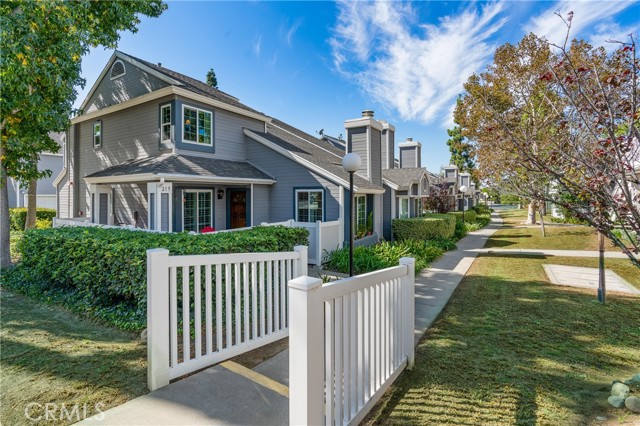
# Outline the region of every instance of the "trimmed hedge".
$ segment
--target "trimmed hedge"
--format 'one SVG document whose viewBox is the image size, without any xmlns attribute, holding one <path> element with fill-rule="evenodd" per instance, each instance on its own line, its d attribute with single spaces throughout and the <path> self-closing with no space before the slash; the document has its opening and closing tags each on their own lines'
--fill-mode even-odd
<svg viewBox="0 0 640 426">
<path fill-rule="evenodd" d="M 26 231 L 18 247 L 23 259 L 16 269 L 22 270 L 19 278 L 30 282 L 19 282 L 15 279 L 7 280 L 15 290 L 34 293 L 34 289 L 14 288 L 21 286 L 39 285 L 48 291 L 57 290 L 68 295 L 73 295 L 73 299 L 83 305 L 82 311 L 103 311 L 106 320 L 122 328 L 135 330 L 145 326 L 146 316 L 146 250 L 153 248 L 166 248 L 173 255 L 267 252 L 291 251 L 295 245 L 308 245 L 308 230 L 301 228 L 274 227 L 258 227 L 244 231 L 194 235 L 183 233 L 152 233 L 137 231 L 91 227 L 67 227 Z"/>
<path fill-rule="evenodd" d="M 24 231 L 25 227 L 27 212 L 27 208 L 9 208 L 10 224 L 10 230 L 20 232 Z M 36 208 L 36 226 L 38 229 L 42 229 L 46 227 L 51 227 L 53 219 L 56 217 L 56 209 L 40 208 Z"/>
<path fill-rule="evenodd" d="M 455 231 L 455 217 L 449 214 L 428 214 L 422 217 L 406 219 L 392 219 L 392 230 L 394 239 L 402 241 L 411 239 L 416 240 L 425 240 L 437 238 L 449 238 L 453 236 Z"/>
<path fill-rule="evenodd" d="M 474 223 L 476 220 L 477 215 L 475 211 L 473 210 L 468 210 L 464 212 L 464 222 L 469 223 Z M 459 211 L 455 211 L 457 212 L 449 212 L 448 214 L 455 216 L 457 220 L 462 221 L 463 213 L 463 212 Z"/>
</svg>

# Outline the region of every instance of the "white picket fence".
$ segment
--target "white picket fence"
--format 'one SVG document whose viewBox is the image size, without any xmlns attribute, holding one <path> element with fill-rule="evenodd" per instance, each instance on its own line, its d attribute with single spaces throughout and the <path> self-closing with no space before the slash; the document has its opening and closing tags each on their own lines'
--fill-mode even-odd
<svg viewBox="0 0 640 426">
<path fill-rule="evenodd" d="M 290 403 L 290 424 L 323 425 L 358 424 L 405 367 L 412 368 L 414 361 L 414 279 L 415 262 L 413 258 L 401 258 L 399 266 L 325 284 L 319 279 L 304 276 L 289 281 L 290 328 L 289 333 Z"/>
<path fill-rule="evenodd" d="M 344 238 L 342 231 L 341 221 L 339 220 L 328 222 L 316 221 L 318 222 L 297 222 L 292 219 L 283 222 L 267 223 L 261 223 L 261 226 L 274 226 L 279 225 L 289 227 L 298 227 L 307 229 L 309 232 L 309 263 L 317 265 L 321 265 L 325 251 L 328 252 L 341 248 Z"/>
<path fill-rule="evenodd" d="M 198 370 L 267 344 L 287 336 L 289 323 L 287 281 L 307 274 L 307 246 L 297 246 L 293 252 L 178 256 L 170 256 L 166 249 L 147 250 L 147 308 L 148 388 L 153 390 L 169 384 L 170 380 Z"/>
</svg>

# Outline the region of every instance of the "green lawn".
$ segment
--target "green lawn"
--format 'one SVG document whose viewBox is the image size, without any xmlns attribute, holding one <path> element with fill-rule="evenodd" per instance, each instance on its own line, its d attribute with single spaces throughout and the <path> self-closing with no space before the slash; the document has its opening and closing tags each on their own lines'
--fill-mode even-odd
<svg viewBox="0 0 640 426">
<path fill-rule="evenodd" d="M 44 414 L 44 403 L 58 403 L 56 414 L 58 420 L 45 424 L 70 424 L 80 419 L 60 421 L 60 408 L 63 403 L 70 411 L 74 404 L 80 404 L 80 414 L 86 404 L 88 415 L 97 414 L 96 403 L 104 410 L 148 392 L 146 385 L 146 346 L 135 336 L 104 327 L 82 319 L 61 309 L 44 306 L 33 301 L 2 290 L 0 294 L 2 306 L 0 325 L 2 384 L 0 391 L 0 423 L 6 425 L 28 424 L 24 409 L 31 403 L 29 414 L 34 418 Z"/>
<path fill-rule="evenodd" d="M 598 259 L 491 256 L 487 255 L 477 259 L 441 314 L 428 331 L 417 348 L 416 364 L 413 370 L 403 373 L 367 420 L 366 424 L 417 425 L 555 425 L 638 424 L 640 416 L 610 407 L 606 401 L 612 380 L 627 378 L 640 371 L 640 298 L 610 294 L 605 305 L 597 303 L 594 291 L 549 285 L 542 267 L 543 263 L 563 263 L 589 266 Z M 624 265 L 625 259 L 608 262 L 608 267 L 640 287 L 640 274 Z M 606 415 L 614 423 L 600 423 L 595 417 Z"/>
<path fill-rule="evenodd" d="M 527 210 L 522 209 L 518 210 L 510 210 L 499 212 L 504 222 L 504 227 L 496 232 L 487 242 L 485 248 L 526 249 L 553 249 L 576 250 L 598 250 L 598 234 L 592 227 L 576 225 L 560 225 L 550 222 L 549 218 L 545 217 L 546 231 L 546 236 L 542 236 L 540 226 L 524 226 L 522 222 L 526 221 Z M 614 247 L 608 239 L 605 244 L 606 251 L 619 251 L 618 247 Z"/>
</svg>

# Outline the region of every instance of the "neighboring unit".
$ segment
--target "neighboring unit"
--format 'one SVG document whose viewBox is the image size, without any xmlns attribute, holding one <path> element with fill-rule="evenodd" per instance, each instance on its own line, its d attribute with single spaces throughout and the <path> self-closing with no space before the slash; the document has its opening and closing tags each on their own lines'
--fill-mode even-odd
<svg viewBox="0 0 640 426">
<path fill-rule="evenodd" d="M 62 170 L 64 161 L 63 154 L 65 150 L 66 136 L 64 133 L 55 133 L 53 132 L 48 135 L 55 140 L 61 148 L 58 153 L 53 153 L 47 152 L 41 153 L 38 162 L 38 170 L 43 171 L 47 170 L 51 171 L 50 176 L 38 180 L 37 184 L 36 201 L 36 206 L 40 208 L 56 208 L 56 195 L 55 180 Z M 27 207 L 27 185 L 22 185 L 15 178 L 8 177 L 7 183 L 8 187 L 9 203 L 9 208 L 22 207 Z"/>
</svg>

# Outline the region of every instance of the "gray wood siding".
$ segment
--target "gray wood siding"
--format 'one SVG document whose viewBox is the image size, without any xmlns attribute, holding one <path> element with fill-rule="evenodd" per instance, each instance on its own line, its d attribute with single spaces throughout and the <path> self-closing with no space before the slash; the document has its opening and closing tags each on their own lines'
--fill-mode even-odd
<svg viewBox="0 0 640 426">
<path fill-rule="evenodd" d="M 141 228 L 148 228 L 147 191 L 146 183 L 141 184 L 122 184 L 113 186 L 115 224 L 121 224 L 135 226 Z M 135 211 L 138 215 L 137 222 L 135 219 Z"/>
<path fill-rule="evenodd" d="M 269 201 L 270 193 L 270 187 L 267 185 L 253 185 L 253 216 L 252 221 L 254 226 L 256 226 L 263 222 L 270 222 L 270 205 Z"/>
<path fill-rule="evenodd" d="M 371 128 L 371 148 L 370 150 L 371 156 L 370 160 L 371 164 L 371 181 L 378 186 L 382 186 L 382 168 L 381 145 L 381 131 Z"/>
<path fill-rule="evenodd" d="M 295 189 L 325 187 L 325 221 L 333 221 L 339 219 L 339 186 L 315 174 L 306 168 L 263 145 L 247 138 L 247 158 L 250 163 L 274 177 L 277 183 L 271 186 L 270 190 L 269 211 L 269 217 L 271 222 L 283 221 L 295 218 Z"/>
<path fill-rule="evenodd" d="M 243 130 L 245 128 L 256 131 L 264 132 L 264 122 L 237 114 L 192 101 L 186 98 L 179 97 L 176 103 L 175 126 L 176 152 L 185 155 L 197 155 L 233 161 L 246 161 L 246 147 Z M 213 113 L 213 147 L 207 147 L 182 142 L 183 130 L 183 105 L 196 107 Z"/>
<path fill-rule="evenodd" d="M 383 204 L 383 194 L 377 194 L 373 196 L 374 208 L 374 220 L 373 229 L 375 233 L 379 236 L 383 234 L 383 223 L 384 219 Z"/>
<path fill-rule="evenodd" d="M 69 184 L 68 172 L 67 174 L 60 182 L 57 189 L 58 190 L 57 207 L 57 218 L 72 218 L 71 211 L 72 194 L 71 187 Z"/>
<path fill-rule="evenodd" d="M 126 70 L 126 74 L 113 80 L 110 79 L 110 68 L 93 93 L 85 108 L 85 113 L 105 108 L 146 94 L 151 92 L 168 86 L 169 84 L 148 73 L 123 60 Z"/>
<path fill-rule="evenodd" d="M 38 170 L 41 171 L 49 170 L 51 172 L 50 176 L 38 180 L 37 187 L 37 194 L 55 195 L 56 189 L 53 185 L 54 179 L 61 173 L 63 166 L 63 157 L 60 155 L 42 154 L 38 162 Z"/>
<path fill-rule="evenodd" d="M 384 129 L 382 133 L 382 145 L 381 149 L 382 163 L 382 169 L 394 169 L 395 140 L 395 136 L 394 132 L 388 129 Z"/>
<path fill-rule="evenodd" d="M 86 201 L 87 186 L 83 178 L 90 174 L 125 161 L 132 159 L 159 155 L 159 104 L 169 99 L 169 98 L 143 104 L 101 117 L 102 123 L 102 146 L 98 148 L 93 148 L 93 125 L 95 121 L 91 120 L 79 123 L 78 157 L 75 171 L 78 177 L 75 184 L 79 191 L 79 204 L 78 209 L 86 212 L 87 208 Z"/>
<path fill-rule="evenodd" d="M 227 193 L 225 187 L 220 187 L 216 186 L 214 189 L 214 228 L 217 230 L 223 230 L 227 229 Z M 222 199 L 218 199 L 217 192 L 219 189 L 223 189 L 225 191 L 225 195 Z M 180 205 L 180 209 L 182 209 L 182 205 Z"/>
<path fill-rule="evenodd" d="M 385 192 L 383 195 L 383 234 L 383 238 L 390 241 L 392 238 L 392 230 L 391 226 L 392 216 L 392 204 L 395 198 L 392 193 L 392 189 L 386 185 L 384 185 Z"/>
<path fill-rule="evenodd" d="M 358 154 L 362 161 L 361 167 L 357 173 L 366 179 L 369 179 L 367 167 L 367 127 L 362 127 L 360 128 L 348 129 L 348 141 L 347 152 L 354 152 Z"/>
<path fill-rule="evenodd" d="M 409 148 L 400 148 L 400 168 L 411 168 L 418 167 L 415 160 L 415 150 L 414 146 Z"/>
</svg>

